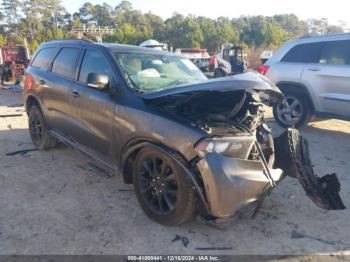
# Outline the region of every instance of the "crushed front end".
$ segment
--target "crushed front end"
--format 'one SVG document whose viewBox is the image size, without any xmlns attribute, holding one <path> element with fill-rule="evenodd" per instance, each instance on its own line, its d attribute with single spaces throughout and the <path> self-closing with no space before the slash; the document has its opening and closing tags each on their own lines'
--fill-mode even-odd
<svg viewBox="0 0 350 262">
<path fill-rule="evenodd" d="M 237 159 L 230 157 L 226 157 L 216 153 L 209 153 L 202 159 L 197 164 L 202 177 L 208 202 L 208 207 L 211 215 L 217 218 L 225 218 L 233 216 L 237 211 L 241 210 L 250 205 L 258 205 L 270 191 L 275 184 L 282 179 L 283 173 L 281 169 L 269 169 L 271 177 L 267 177 L 265 169 L 261 161 Z"/>
<path fill-rule="evenodd" d="M 212 115 L 209 122 L 206 122 L 206 127 L 210 137 L 199 141 L 195 147 L 200 157 L 196 164 L 201 176 L 210 214 L 216 218 L 227 218 L 234 215 L 239 211 L 252 210 L 246 207 L 258 208 L 265 197 L 286 175 L 298 179 L 310 199 L 318 206 L 327 210 L 339 210 L 346 209 L 339 195 L 340 189 L 340 184 L 336 174 L 328 174 L 322 177 L 315 175 L 311 163 L 307 141 L 299 134 L 298 130 L 290 128 L 277 137 L 273 138 L 270 130 L 264 121 L 263 106 L 261 102 L 261 96 L 257 94 L 246 94 L 244 97 L 245 101 L 240 108 L 229 121 L 226 117 L 225 125 L 216 121 L 223 120 L 222 116 L 216 119 Z"/>
<path fill-rule="evenodd" d="M 178 91 L 148 98 L 154 104 L 177 119 L 185 119 L 192 126 L 199 128 L 207 134 L 204 138 L 198 141 L 194 146 L 198 156 L 191 163 L 193 173 L 202 189 L 199 193 L 204 200 L 204 215 L 211 219 L 229 218 L 243 210 L 250 210 L 259 207 L 267 194 L 287 175 L 298 179 L 309 197 L 320 207 L 326 209 L 345 209 L 339 195 L 340 185 L 335 173 L 319 178 L 314 174 L 308 152 L 307 144 L 295 129 L 290 129 L 275 139 L 264 118 L 264 108 L 282 100 L 283 96 L 279 89 L 265 78 L 251 73 L 247 73 L 232 77 L 228 77 L 188 87 L 180 87 Z"/>
<path fill-rule="evenodd" d="M 282 169 L 275 167 L 275 158 L 274 141 L 270 130 L 266 124 L 264 118 L 264 108 L 259 93 L 245 93 L 241 95 L 242 102 L 239 109 L 233 113 L 231 118 L 228 117 L 224 118 L 222 114 L 207 116 L 204 127 L 210 136 L 198 142 L 195 146 L 199 156 L 196 165 L 201 176 L 210 214 L 216 218 L 227 218 L 233 216 L 239 211 L 249 209 L 245 207 L 259 206 L 265 197 L 281 180 L 284 176 Z M 241 94 L 237 93 L 237 97 Z"/>
</svg>

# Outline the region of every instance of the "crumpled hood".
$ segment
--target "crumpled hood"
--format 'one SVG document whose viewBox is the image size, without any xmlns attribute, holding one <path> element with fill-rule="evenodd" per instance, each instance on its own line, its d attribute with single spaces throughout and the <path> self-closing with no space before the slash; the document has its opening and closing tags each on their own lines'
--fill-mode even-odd
<svg viewBox="0 0 350 262">
<path fill-rule="evenodd" d="M 203 82 L 191 84 L 182 85 L 172 88 L 167 89 L 152 93 L 146 93 L 142 94 L 142 97 L 147 100 L 150 99 L 155 99 L 173 95 L 189 93 L 193 94 L 197 92 L 200 93 L 203 91 L 228 92 L 244 90 L 249 93 L 258 92 L 262 92 L 274 98 L 273 100 L 281 101 L 283 99 L 283 95 L 279 89 L 270 81 L 264 76 L 260 74 L 252 72 L 247 72 L 239 75 L 213 79 Z"/>
</svg>

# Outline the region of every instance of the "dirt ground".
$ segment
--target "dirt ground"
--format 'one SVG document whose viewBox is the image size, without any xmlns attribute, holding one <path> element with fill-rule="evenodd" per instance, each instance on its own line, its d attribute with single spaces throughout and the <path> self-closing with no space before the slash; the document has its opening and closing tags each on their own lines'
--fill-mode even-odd
<svg viewBox="0 0 350 262">
<path fill-rule="evenodd" d="M 89 167 L 87 158 L 70 148 L 64 146 L 45 152 L 34 151 L 21 155 L 7 156 L 6 153 L 18 150 L 33 148 L 27 128 L 27 117 L 22 106 L 21 94 L 14 91 L 0 89 L 0 254 L 203 254 L 208 253 L 217 255 L 234 254 L 302 255 L 309 254 L 335 254 L 341 257 L 350 253 L 350 211 L 325 211 L 315 206 L 306 196 L 303 190 L 296 180 L 287 177 L 269 196 L 255 219 L 243 219 L 231 224 L 224 231 L 212 228 L 197 220 L 180 227 L 164 227 L 149 220 L 139 206 L 134 195 L 132 186 L 123 184 L 122 179 L 118 176 L 107 178 Z M 346 206 L 350 208 L 350 122 L 335 120 L 322 120 L 311 124 L 301 131 L 308 139 L 315 170 L 320 175 L 336 172 L 342 184 L 341 195 Z M 187 238 L 189 243 L 186 247 L 181 240 L 172 242 L 176 235 Z M 197 248 L 222 248 L 226 250 L 201 250 Z M 9 114 L 19 114 L 22 116 L 2 117 Z M 280 132 L 271 119 L 275 131 Z"/>
</svg>

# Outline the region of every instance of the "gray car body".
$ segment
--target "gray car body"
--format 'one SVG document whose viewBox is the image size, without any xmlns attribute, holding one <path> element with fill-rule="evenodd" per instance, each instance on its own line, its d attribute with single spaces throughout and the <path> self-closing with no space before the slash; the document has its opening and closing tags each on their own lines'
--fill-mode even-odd
<svg viewBox="0 0 350 262">
<path fill-rule="evenodd" d="M 50 47 L 57 48 L 57 52 L 64 47 L 73 47 L 82 49 L 76 65 L 76 72 L 71 80 L 51 72 L 52 60 L 44 70 L 29 65 L 25 76 L 32 78 L 32 84 L 29 88 L 25 86 L 24 99 L 27 110 L 33 104 L 40 106 L 51 133 L 64 143 L 71 145 L 116 172 L 121 171 L 124 177 L 125 182 L 130 183 L 132 163 L 128 165 L 139 148 L 143 146 L 154 146 L 172 156 L 176 161 L 186 172 L 192 181 L 209 213 L 216 217 L 225 218 L 233 215 L 244 206 L 264 197 L 271 187 L 270 182 L 264 174 L 262 162 L 246 161 L 215 155 L 210 155 L 197 162 L 197 170 L 201 170 L 201 176 L 205 175 L 204 186 L 198 181 L 191 166 L 194 159 L 200 158 L 194 147 L 197 142 L 209 136 L 207 132 L 190 124 L 184 119 L 173 117 L 159 109 L 149 105 L 149 101 L 172 95 L 199 92 L 223 92 L 241 90 L 248 92 L 265 92 L 278 97 L 282 96 L 279 90 L 264 77 L 253 74 L 237 77 L 231 77 L 181 86 L 155 93 L 143 94 L 131 89 L 126 82 L 111 52 L 131 52 L 175 55 L 170 53 L 146 48 L 122 45 L 94 44 L 83 41 L 53 41 L 42 45 L 39 50 Z M 86 49 L 92 49 L 102 53 L 109 61 L 113 76 L 110 80 L 109 90 L 98 90 L 90 87 L 78 81 L 79 67 Z M 279 181 L 282 177 L 282 169 L 274 169 L 270 166 L 275 181 Z"/>
</svg>

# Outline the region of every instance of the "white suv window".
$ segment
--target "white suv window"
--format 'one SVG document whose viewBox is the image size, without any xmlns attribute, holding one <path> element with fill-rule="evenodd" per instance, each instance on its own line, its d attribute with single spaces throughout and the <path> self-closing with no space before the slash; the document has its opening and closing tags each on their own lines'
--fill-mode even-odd
<svg viewBox="0 0 350 262">
<path fill-rule="evenodd" d="M 281 60 L 282 62 L 303 63 L 318 63 L 319 55 L 322 45 L 322 43 L 311 43 L 307 44 L 301 44 L 297 45 L 292 48 L 287 53 Z"/>
<path fill-rule="evenodd" d="M 336 41 L 332 42 L 325 42 L 320 55 L 319 62 L 319 63 L 324 64 L 332 64 L 341 65 L 350 64 L 350 41 Z"/>
</svg>

